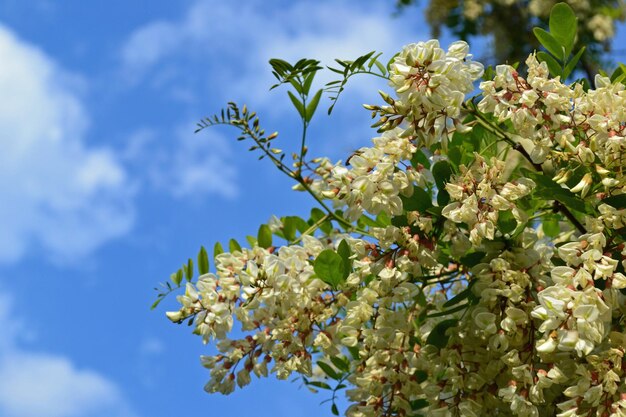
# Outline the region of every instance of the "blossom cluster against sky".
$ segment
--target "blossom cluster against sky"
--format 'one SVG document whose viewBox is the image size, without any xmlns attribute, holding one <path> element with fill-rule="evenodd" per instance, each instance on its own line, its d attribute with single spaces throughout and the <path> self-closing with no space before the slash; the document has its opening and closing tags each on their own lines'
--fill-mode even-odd
<svg viewBox="0 0 626 417">
<path fill-rule="evenodd" d="M 233 100 L 257 109 L 267 130 L 279 130 L 283 148 L 296 147 L 299 125 L 284 91 L 267 91 L 273 80 L 266 61 L 274 56 L 292 60 L 310 56 L 331 64 L 333 58 L 354 58 L 375 48 L 389 57 L 407 43 L 429 38 L 421 12 L 412 9 L 394 18 L 393 1 L 281 1 L 155 0 L 149 3 L 124 0 L 101 2 L 78 0 L 0 0 L 0 234 L 0 417 L 172 417 L 180 415 L 286 416 L 295 417 L 330 415 L 325 394 L 311 395 L 296 382 L 259 381 L 227 398 L 202 392 L 208 373 L 199 365 L 199 356 L 213 351 L 200 345 L 188 328 L 179 328 L 165 320 L 164 311 L 176 303 L 171 299 L 155 312 L 148 309 L 155 297 L 153 287 L 202 246 L 251 234 L 272 215 L 305 214 L 312 205 L 307 196 L 290 191 L 290 182 L 235 141 L 232 129 L 214 129 L 194 136 L 195 121 Z M 331 119 L 324 116 L 324 100 L 310 131 L 311 155 L 329 155 L 337 160 L 370 141 L 369 114 L 359 104 L 376 101 L 376 90 L 385 85 L 373 85 L 371 78 L 353 81 Z M 320 76 L 318 86 L 332 78 L 332 74 Z"/>
<path fill-rule="evenodd" d="M 154 1 L 147 8 L 143 2 L 115 0 L 102 2 L 36 0 L 30 1 L 0 0 L 0 208 L 0 415 L 7 417 L 171 417 L 183 414 L 281 416 L 316 416 L 330 414 L 325 395 L 310 395 L 299 383 L 260 381 L 230 397 L 204 394 L 202 387 L 208 376 L 199 364 L 199 356 L 212 350 L 201 346 L 187 328 L 178 328 L 163 317 L 168 301 L 157 311 L 148 310 L 155 297 L 154 287 L 202 246 L 251 234 L 272 215 L 304 214 L 311 205 L 307 197 L 290 191 L 290 182 L 235 141 L 233 130 L 216 129 L 194 136 L 195 122 L 232 99 L 256 108 L 268 130 L 279 130 L 286 150 L 298 133 L 297 118 L 283 91 L 267 92 L 273 80 L 266 61 L 274 56 L 292 60 L 310 56 L 331 64 L 333 58 L 353 58 L 374 49 L 387 52 L 388 57 L 404 44 L 429 37 L 422 18 L 416 11 L 393 18 L 393 2 L 323 1 L 255 1 L 225 2 L 212 0 Z M 329 120 L 321 110 L 311 130 L 311 153 L 339 158 L 369 141 L 368 114 L 359 104 L 376 99 L 370 80 L 356 80 Z M 333 76 L 320 76 L 319 85 Z"/>
</svg>

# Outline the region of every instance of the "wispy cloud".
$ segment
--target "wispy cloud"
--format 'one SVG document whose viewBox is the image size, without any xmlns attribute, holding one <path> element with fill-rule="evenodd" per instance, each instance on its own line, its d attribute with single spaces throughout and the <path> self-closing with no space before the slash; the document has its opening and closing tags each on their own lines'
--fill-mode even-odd
<svg viewBox="0 0 626 417">
<path fill-rule="evenodd" d="M 121 55 L 125 73 L 134 80 L 153 79 L 175 67 L 200 63 L 211 76 L 211 89 L 220 93 L 222 86 L 230 93 L 257 98 L 267 96 L 267 89 L 272 81 L 267 61 L 276 56 L 293 61 L 303 57 L 320 59 L 324 64 L 331 64 L 335 58 L 355 58 L 374 49 L 391 53 L 408 41 L 415 41 L 415 29 L 407 18 L 390 19 L 391 9 L 382 5 L 370 5 L 366 8 L 354 3 L 342 1 L 290 2 L 278 7 L 268 7 L 262 0 L 242 3 L 212 2 L 208 0 L 197 0 L 185 15 L 177 20 L 153 22 L 137 29 L 122 47 Z"/>
<path fill-rule="evenodd" d="M 3 63 L 0 67 L 0 133 L 0 219 L 0 262 L 17 261 L 28 251 L 35 247 L 43 248 L 43 252 L 56 259 L 65 261 L 88 254 L 108 240 L 126 233 L 133 223 L 133 210 L 131 204 L 131 186 L 125 170 L 113 150 L 102 147 L 89 146 L 86 142 L 89 117 L 77 91 L 78 79 L 60 68 L 43 52 L 18 38 L 6 27 L 0 26 L 0 59 Z"/>
<path fill-rule="evenodd" d="M 32 351 L 20 347 L 18 341 L 20 332 L 24 330 L 19 321 L 12 312 L 11 299 L 5 294 L 0 293 L 0 325 L 3 335 L 0 344 L 0 415 L 7 417 L 132 417 L 136 416 L 116 384 L 104 376 L 92 370 L 79 368 L 67 357 Z"/>
<path fill-rule="evenodd" d="M 164 134 L 152 129 L 141 129 L 130 136 L 127 149 L 123 154 L 130 163 L 141 168 L 144 181 L 154 189 L 168 193 L 175 198 L 185 198 L 191 196 L 203 196 L 211 194 L 231 199 L 238 195 L 237 174 L 230 144 L 226 139 L 213 131 L 201 136 L 194 134 L 195 122 L 183 123 Z"/>
</svg>

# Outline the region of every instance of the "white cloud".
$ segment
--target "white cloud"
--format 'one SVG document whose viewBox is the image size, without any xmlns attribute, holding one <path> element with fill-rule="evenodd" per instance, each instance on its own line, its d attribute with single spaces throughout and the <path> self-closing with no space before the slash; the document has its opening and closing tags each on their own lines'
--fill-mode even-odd
<svg viewBox="0 0 626 417">
<path fill-rule="evenodd" d="M 181 61 L 200 60 L 211 67 L 213 90 L 218 89 L 223 84 L 231 95 L 234 91 L 247 97 L 253 96 L 257 99 L 268 96 L 267 90 L 273 81 L 267 61 L 274 56 L 294 61 L 303 57 L 320 59 L 324 64 L 332 64 L 335 58 L 355 58 L 374 49 L 392 54 L 405 43 L 415 40 L 415 29 L 409 17 L 392 19 L 390 6 L 369 4 L 365 7 L 358 3 L 345 1 L 291 2 L 270 7 L 263 1 L 251 1 L 243 3 L 216 2 L 208 0 L 197 0 L 182 19 L 175 21 L 159 21 L 148 24 L 136 30 L 123 47 L 121 54 L 126 73 L 136 79 L 150 74 L 150 70 L 158 67 L 157 73 L 166 71 L 165 67 L 179 65 Z M 322 81 L 327 81 L 335 76 L 328 74 Z M 151 74 L 156 79 L 159 74 Z"/>
<path fill-rule="evenodd" d="M 133 212 L 130 202 L 131 192 L 128 178 L 116 155 L 108 148 L 88 146 L 84 141 L 88 126 L 88 116 L 77 94 L 76 79 L 58 67 L 50 58 L 37 48 L 19 39 L 8 29 L 0 25 L 0 96 L 0 150 L 0 221 L 0 262 L 16 261 L 34 246 L 38 246 L 56 260 L 68 261 L 89 253 L 108 240 L 126 233 L 133 223 Z"/>
<path fill-rule="evenodd" d="M 7 295 L 0 293 L 0 326 L 4 335 L 0 341 L 0 416 L 9 417 L 135 417 L 134 413 L 119 389 L 112 381 L 92 370 L 79 368 L 66 357 L 26 350 L 18 346 L 18 339 L 23 327 L 11 312 L 11 301 Z"/>
<path fill-rule="evenodd" d="M 195 122 L 182 123 L 165 136 L 151 129 L 140 129 L 130 137 L 124 157 L 136 165 L 140 166 L 147 181 L 153 188 L 168 192 L 175 198 L 212 194 L 227 198 L 233 198 L 238 195 L 237 174 L 230 145 L 226 139 L 212 130 L 201 135 L 194 134 Z"/>
</svg>

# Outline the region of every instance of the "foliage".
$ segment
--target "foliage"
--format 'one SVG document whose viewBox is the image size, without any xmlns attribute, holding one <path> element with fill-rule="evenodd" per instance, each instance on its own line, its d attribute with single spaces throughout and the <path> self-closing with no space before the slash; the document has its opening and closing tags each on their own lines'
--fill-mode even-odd
<svg viewBox="0 0 626 417">
<path fill-rule="evenodd" d="M 586 59 L 580 62 L 580 66 L 591 77 L 597 72 L 599 63 L 603 62 L 603 55 L 610 50 L 611 42 L 616 30 L 615 25 L 617 21 L 623 21 L 626 16 L 626 3 L 622 0 L 571 0 L 566 3 L 572 7 L 563 7 L 559 10 L 553 8 L 556 0 L 430 0 L 426 8 L 426 17 L 432 28 L 434 36 L 438 38 L 442 27 L 447 27 L 456 36 L 464 40 L 477 35 L 492 35 L 493 51 L 493 61 L 514 63 L 522 61 L 540 45 L 533 35 L 533 26 L 548 29 L 550 13 L 569 10 L 574 13 L 579 22 L 575 43 L 580 46 L 585 44 L 589 50 Z M 396 0 L 400 10 L 419 2 L 418 0 Z M 560 20 L 566 17 L 557 16 L 551 21 Z"/>
<path fill-rule="evenodd" d="M 408 45 L 385 65 L 373 51 L 353 61 L 338 61 L 341 79 L 310 95 L 311 82 L 320 68 L 316 60 L 301 60 L 293 65 L 281 60 L 270 61 L 279 86 L 285 86 L 303 126 L 302 139 L 290 165 L 283 151 L 275 147 L 277 133 L 266 135 L 256 114 L 231 102 L 225 111 L 200 121 L 198 131 L 220 123 L 240 129 L 240 140 L 252 141 L 252 148 L 296 182 L 296 189 L 310 193 L 316 204 L 308 218 L 274 217 L 243 245 L 231 239 L 228 252 L 216 245 L 211 270 L 207 250 L 199 249 L 196 275 L 192 259 L 174 274 L 157 301 L 180 287 L 179 310 L 166 313 L 174 323 L 188 322 L 205 343 L 215 342 L 219 354 L 201 357 L 211 376 L 205 390 L 227 394 L 270 372 L 284 380 L 296 373 L 311 390 L 328 392 L 332 413 L 340 414 L 336 399 L 343 390 L 349 402 L 347 416 L 547 416 L 626 416 L 626 369 L 623 365 L 626 311 L 626 112 L 625 68 L 595 77 L 595 89 L 586 80 L 564 83 L 585 49 L 574 49 L 578 21 L 569 6 L 556 4 L 548 30 L 534 31 L 546 51 L 527 57 L 524 77 L 508 64 L 486 69 L 472 59 L 465 41 L 454 42 L 445 52 L 436 40 Z M 306 134 L 324 92 L 329 96 L 333 107 L 351 75 L 368 74 L 388 79 L 394 95 L 381 92 L 381 104 L 367 105 L 379 136 L 342 162 L 307 157 Z M 482 76 L 479 95 L 475 96 L 475 82 Z"/>
</svg>

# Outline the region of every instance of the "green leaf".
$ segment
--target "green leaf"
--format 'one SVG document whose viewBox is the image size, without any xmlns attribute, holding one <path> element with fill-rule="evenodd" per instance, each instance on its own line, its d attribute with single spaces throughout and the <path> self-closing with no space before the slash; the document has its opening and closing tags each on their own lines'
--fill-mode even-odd
<svg viewBox="0 0 626 417">
<path fill-rule="evenodd" d="M 339 380 L 340 376 L 331 366 L 324 362 L 318 360 L 317 365 L 323 370 L 326 375 L 335 380 Z"/>
<path fill-rule="evenodd" d="M 339 416 L 339 413 L 337 405 L 334 403 L 333 402 L 331 409 L 332 414 L 336 416 Z"/>
<path fill-rule="evenodd" d="M 558 59 L 563 62 L 565 60 L 563 47 L 550 33 L 543 29 L 538 27 L 533 28 L 533 32 L 538 40 L 546 49 Z"/>
<path fill-rule="evenodd" d="M 413 156 L 410 161 L 412 166 L 416 169 L 418 169 L 420 164 L 424 167 L 428 169 L 430 168 L 430 162 L 428 158 L 424 153 L 423 151 L 419 150 L 417 150 L 413 155 Z"/>
<path fill-rule="evenodd" d="M 586 49 L 584 45 L 576 54 L 567 64 L 563 70 L 562 78 L 563 80 L 567 79 L 572 72 L 575 68 L 582 55 Z"/>
<path fill-rule="evenodd" d="M 305 113 L 305 119 L 308 123 L 311 120 L 316 110 L 322 95 L 323 90 L 321 89 L 316 92 L 309 104 L 307 105 Z"/>
<path fill-rule="evenodd" d="M 517 226 L 517 222 L 515 218 L 510 210 L 505 210 L 503 211 L 499 211 L 497 225 L 499 230 L 504 234 L 510 233 L 515 230 Z"/>
<path fill-rule="evenodd" d="M 185 277 L 187 281 L 191 281 L 193 277 L 194 273 L 193 259 L 189 258 L 187 264 L 184 269 L 185 275 Z"/>
<path fill-rule="evenodd" d="M 550 73 L 553 77 L 562 76 L 562 69 L 559 63 L 555 59 L 554 57 L 543 51 L 537 52 L 537 57 L 540 62 L 546 62 Z"/>
<path fill-rule="evenodd" d="M 446 346 L 448 342 L 450 336 L 446 335 L 446 331 L 451 328 L 456 326 L 458 323 L 458 319 L 447 319 L 437 324 L 430 333 L 426 341 L 426 343 L 434 346 L 440 349 Z"/>
<path fill-rule="evenodd" d="M 565 59 L 570 55 L 575 39 L 577 32 L 577 19 L 571 7 L 565 3 L 561 2 L 556 4 L 552 9 L 550 14 L 549 23 L 550 32 L 554 39 L 560 43 L 565 49 Z"/>
<path fill-rule="evenodd" d="M 387 213 L 383 211 L 381 211 L 376 217 L 376 221 L 380 226 L 381 227 L 385 227 L 390 225 L 391 223 L 391 219 Z"/>
<path fill-rule="evenodd" d="M 246 236 L 246 240 L 248 243 L 249 247 L 254 247 L 258 245 L 258 241 L 256 237 L 249 235 Z"/>
<path fill-rule="evenodd" d="M 568 189 L 562 187 L 546 175 L 527 169 L 522 169 L 523 174 L 535 182 L 537 186 L 533 192 L 534 196 L 548 200 L 555 200 L 560 202 L 570 209 L 583 213 L 592 214 L 593 211 L 588 208 L 584 201 L 574 194 Z"/>
<path fill-rule="evenodd" d="M 401 196 L 401 198 L 403 205 L 405 211 L 417 211 L 423 213 L 432 206 L 432 198 L 430 194 L 425 190 L 421 188 L 417 187 L 413 190 L 413 195 L 410 197 Z"/>
<path fill-rule="evenodd" d="M 176 286 L 180 286 L 181 283 L 183 279 L 183 271 L 184 270 L 180 269 L 178 271 L 172 274 L 171 275 L 171 279 L 174 283 Z"/>
<path fill-rule="evenodd" d="M 308 224 L 304 220 L 299 217 L 295 216 L 288 216 L 281 219 L 283 225 L 282 229 L 285 240 L 292 241 L 296 239 L 296 233 L 298 230 L 302 232 L 308 228 Z"/>
<path fill-rule="evenodd" d="M 294 106 L 302 118 L 305 119 L 305 110 L 303 105 L 301 101 L 290 91 L 287 92 Z"/>
<path fill-rule="evenodd" d="M 439 161 L 433 166 L 431 171 L 434 177 L 437 187 L 440 191 L 444 189 L 446 184 L 449 180 L 452 174 L 452 170 L 450 165 L 447 161 Z"/>
<path fill-rule="evenodd" d="M 259 227 L 259 228 L 257 236 L 258 244 L 261 247 L 266 249 L 272 246 L 272 234 L 271 230 L 268 225 L 264 224 Z"/>
<path fill-rule="evenodd" d="M 620 195 L 616 195 L 605 198 L 600 202 L 606 204 L 607 204 L 618 209 L 622 209 L 626 208 L 626 194 L 618 194 Z"/>
<path fill-rule="evenodd" d="M 231 253 L 236 252 L 241 252 L 242 249 L 239 243 L 234 239 L 230 239 L 229 244 L 229 250 Z"/>
<path fill-rule="evenodd" d="M 302 94 L 303 92 L 303 88 L 301 84 L 295 79 L 291 78 L 290 77 L 289 82 L 299 94 Z"/>
<path fill-rule="evenodd" d="M 450 196 L 448 192 L 444 189 L 440 189 L 437 194 L 437 202 L 438 206 L 442 207 L 446 206 L 449 202 L 450 200 Z"/>
<path fill-rule="evenodd" d="M 412 411 L 416 411 L 424 408 L 430 405 L 427 399 L 418 399 L 418 400 L 414 400 L 410 402 L 411 409 Z M 424 372 L 422 371 L 417 371 L 420 372 Z"/>
<path fill-rule="evenodd" d="M 348 360 L 344 358 L 337 356 L 331 356 L 330 359 L 334 366 L 341 371 L 345 373 L 349 372 L 350 368 L 350 365 Z"/>
<path fill-rule="evenodd" d="M 150 309 L 153 310 L 157 307 L 164 298 L 165 297 L 158 297 L 156 301 L 151 305 Z"/>
<path fill-rule="evenodd" d="M 330 390 L 332 390 L 332 388 L 327 384 L 323 382 L 319 381 L 308 381 L 307 384 L 308 385 L 323 389 Z"/>
<path fill-rule="evenodd" d="M 428 315 L 427 318 L 433 318 L 437 317 L 448 316 L 455 312 L 463 310 L 469 307 L 470 303 L 468 302 L 457 306 L 447 310 Z"/>
<path fill-rule="evenodd" d="M 352 271 L 352 261 L 350 258 L 352 254 L 350 247 L 346 240 L 342 240 L 338 246 L 337 252 L 342 259 L 344 265 L 343 276 L 344 281 L 349 275 Z"/>
<path fill-rule="evenodd" d="M 543 232 L 548 236 L 553 238 L 557 236 L 560 232 L 559 217 L 554 215 L 544 217 L 541 222 Z"/>
<path fill-rule="evenodd" d="M 460 165 L 462 157 L 462 153 L 459 147 L 450 147 L 448 150 L 448 157 L 450 161 L 451 162 L 457 167 Z"/>
<path fill-rule="evenodd" d="M 216 257 L 221 254 L 224 253 L 224 250 L 220 242 L 216 242 L 214 246 L 214 261 Z"/>
<path fill-rule="evenodd" d="M 198 267 L 199 275 L 203 275 L 209 273 L 209 261 L 207 252 L 203 245 L 201 248 L 198 254 L 197 260 L 198 262 Z"/>
<path fill-rule="evenodd" d="M 345 267 L 341 256 L 331 249 L 326 249 L 320 253 L 314 262 L 314 270 L 318 277 L 335 289 L 337 289 L 341 283 L 345 282 L 344 275 Z"/>
<path fill-rule="evenodd" d="M 310 218 L 311 220 L 309 224 L 312 225 L 324 217 L 325 213 L 321 209 L 317 208 L 313 208 L 311 211 Z M 330 220 L 322 222 L 319 228 L 321 230 L 325 233 L 328 234 L 332 232 L 332 224 Z"/>
<path fill-rule="evenodd" d="M 460 262 L 463 265 L 469 268 L 471 268 L 481 263 L 486 254 L 485 252 L 474 252 L 461 257 Z"/>
<path fill-rule="evenodd" d="M 471 281 L 467 288 L 466 288 L 455 296 L 449 300 L 444 303 L 443 306 L 444 308 L 448 308 L 453 306 L 468 298 L 472 293 L 472 284 L 477 281 Z"/>
<path fill-rule="evenodd" d="M 316 74 L 316 71 L 313 71 L 306 75 L 304 83 L 303 86 L 303 94 L 308 95 L 314 78 Z"/>
</svg>

